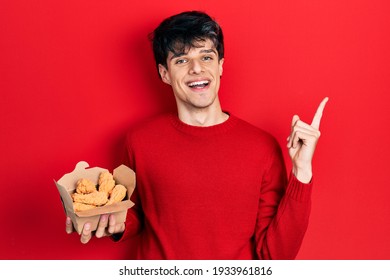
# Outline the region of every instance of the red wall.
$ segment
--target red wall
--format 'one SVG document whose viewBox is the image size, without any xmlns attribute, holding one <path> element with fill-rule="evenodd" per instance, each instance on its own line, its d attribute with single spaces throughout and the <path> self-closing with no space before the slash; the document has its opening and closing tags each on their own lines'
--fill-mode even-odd
<svg viewBox="0 0 390 280">
<path fill-rule="evenodd" d="M 111 259 L 132 258 L 133 243 L 114 244 L 109 240 L 93 240 L 87 245 L 80 245 L 77 234 L 69 236 L 65 233 L 65 216 L 53 180 L 72 170 L 78 161 L 85 160 L 91 165 L 112 169 L 120 162 L 125 132 L 135 123 L 147 117 L 176 108 L 169 88 L 158 80 L 147 35 L 162 19 L 174 13 L 192 9 L 204 10 L 214 16 L 224 29 L 226 40 L 226 55 L 220 96 L 224 108 L 273 134 L 284 147 L 289 130 L 291 116 L 296 113 L 309 123 L 322 97 L 330 96 L 322 122 L 322 135 L 315 157 L 315 185 L 310 225 L 299 254 L 298 259 L 390 259 L 390 188 L 388 183 L 390 82 L 390 4 L 384 0 L 342 1 L 338 0 L 318 1 L 213 1 L 207 0 L 167 1 L 52 1 L 48 0 L 32 1 L 15 0 L 2 3 L 0 11 L 0 130 L 1 210 L 0 259 Z"/>
</svg>

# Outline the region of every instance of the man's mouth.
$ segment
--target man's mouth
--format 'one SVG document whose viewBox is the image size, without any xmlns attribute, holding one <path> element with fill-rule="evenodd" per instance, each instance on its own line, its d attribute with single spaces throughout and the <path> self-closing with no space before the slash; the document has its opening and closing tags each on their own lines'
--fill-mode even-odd
<svg viewBox="0 0 390 280">
<path fill-rule="evenodd" d="M 196 81 L 187 83 L 187 84 L 190 88 L 197 89 L 201 89 L 207 87 L 209 85 L 210 81 L 206 80 L 202 80 L 200 81 Z"/>
</svg>

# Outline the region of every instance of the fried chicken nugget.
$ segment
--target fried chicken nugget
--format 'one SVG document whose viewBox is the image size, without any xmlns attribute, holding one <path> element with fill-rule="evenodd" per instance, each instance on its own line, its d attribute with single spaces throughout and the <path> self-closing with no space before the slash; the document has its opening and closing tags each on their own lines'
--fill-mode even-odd
<svg viewBox="0 0 390 280">
<path fill-rule="evenodd" d="M 92 192 L 94 193 L 86 194 L 82 194 L 74 193 L 72 197 L 74 201 L 75 202 L 79 202 L 92 205 L 99 206 L 103 205 L 108 202 L 108 197 L 106 193 L 102 192 Z"/>
<path fill-rule="evenodd" d="M 73 205 L 74 210 L 75 212 L 80 211 L 82 211 L 96 208 L 96 206 L 94 205 L 87 204 L 78 202 L 74 202 Z"/>
<path fill-rule="evenodd" d="M 110 196 L 110 198 L 108 202 L 104 205 L 110 205 L 121 201 L 125 198 L 127 190 L 125 186 L 119 184 L 115 186 Z"/>
<path fill-rule="evenodd" d="M 99 178 L 98 184 L 101 185 L 104 181 L 109 180 L 114 180 L 113 177 L 113 175 L 108 171 L 104 171 L 100 173 Z"/>
<path fill-rule="evenodd" d="M 83 178 L 77 181 L 76 189 L 76 192 L 79 194 L 88 194 L 97 191 L 96 186 L 92 181 L 88 179 Z"/>
<path fill-rule="evenodd" d="M 108 179 L 103 181 L 102 181 L 100 185 L 99 186 L 99 192 L 103 192 L 107 194 L 107 196 L 110 195 L 113 190 L 115 186 L 115 181 L 112 179 Z"/>
</svg>

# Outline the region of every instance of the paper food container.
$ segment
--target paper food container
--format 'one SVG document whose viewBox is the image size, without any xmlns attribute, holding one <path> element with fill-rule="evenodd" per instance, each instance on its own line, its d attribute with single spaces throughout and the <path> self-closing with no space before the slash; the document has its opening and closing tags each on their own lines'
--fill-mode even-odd
<svg viewBox="0 0 390 280">
<path fill-rule="evenodd" d="M 75 191 L 77 181 L 82 178 L 88 179 L 97 184 L 100 173 L 108 170 L 100 167 L 87 168 L 90 166 L 87 162 L 82 161 L 77 164 L 75 168 L 71 173 L 65 174 L 62 178 L 57 181 L 54 180 L 60 194 L 61 199 L 66 215 L 70 217 L 77 232 L 81 234 L 84 225 L 87 221 L 91 223 L 91 230 L 96 230 L 99 220 L 101 214 L 114 213 L 117 223 L 121 223 L 125 221 L 128 209 L 135 205 L 130 199 L 131 195 L 135 188 L 135 172 L 127 166 L 122 165 L 114 169 L 112 173 L 116 184 L 121 184 L 127 188 L 127 195 L 123 201 L 110 205 L 98 207 L 93 209 L 75 212 L 73 208 L 73 201 L 71 196 Z"/>
</svg>

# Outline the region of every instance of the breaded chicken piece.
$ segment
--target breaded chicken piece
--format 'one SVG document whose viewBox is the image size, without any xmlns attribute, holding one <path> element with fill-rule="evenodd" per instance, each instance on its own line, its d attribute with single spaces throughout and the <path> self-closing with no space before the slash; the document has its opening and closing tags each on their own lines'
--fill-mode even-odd
<svg viewBox="0 0 390 280">
<path fill-rule="evenodd" d="M 73 205 L 73 207 L 75 212 L 80 211 L 82 211 L 96 208 L 96 206 L 94 205 L 86 204 L 78 202 L 74 202 Z"/>
<path fill-rule="evenodd" d="M 92 192 L 94 193 L 86 194 L 82 194 L 74 193 L 72 197 L 74 202 L 79 202 L 92 205 L 99 206 L 103 205 L 108 202 L 108 197 L 106 193 L 102 192 Z"/>
<path fill-rule="evenodd" d="M 103 192 L 107 194 L 107 196 L 111 194 L 112 191 L 115 186 L 115 181 L 112 179 L 107 179 L 103 181 L 99 184 L 99 192 Z"/>
<path fill-rule="evenodd" d="M 100 186 L 104 181 L 109 180 L 114 180 L 113 177 L 113 175 L 108 171 L 104 171 L 100 173 L 98 183 Z"/>
<path fill-rule="evenodd" d="M 108 202 L 104 205 L 110 205 L 121 201 L 125 198 L 127 190 L 125 186 L 119 184 L 115 186 L 110 196 L 110 198 Z"/>
<path fill-rule="evenodd" d="M 76 187 L 76 192 L 79 194 L 88 194 L 97 191 L 96 186 L 93 182 L 88 179 L 83 178 L 79 180 L 78 181 Z"/>
</svg>

